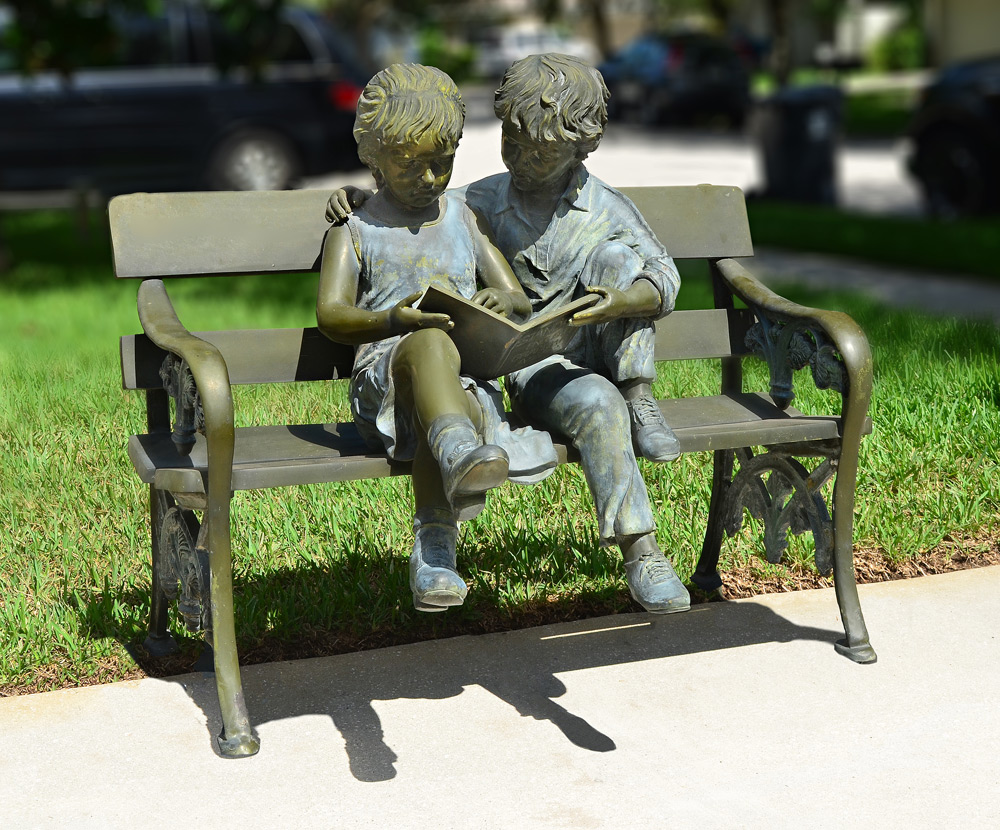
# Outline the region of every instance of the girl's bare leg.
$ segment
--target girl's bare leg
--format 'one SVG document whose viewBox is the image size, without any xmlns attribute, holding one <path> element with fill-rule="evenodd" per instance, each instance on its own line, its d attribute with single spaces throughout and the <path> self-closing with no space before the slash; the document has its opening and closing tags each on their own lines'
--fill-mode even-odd
<svg viewBox="0 0 1000 830">
<path fill-rule="evenodd" d="M 414 546 L 409 565 L 411 588 L 415 609 L 425 611 L 440 611 L 463 602 L 468 588 L 456 571 L 456 549 L 459 518 L 471 518 L 482 506 L 483 492 L 507 479 L 507 455 L 501 448 L 483 444 L 473 420 L 474 410 L 459 378 L 460 358 L 452 342 L 443 331 L 427 329 L 409 334 L 394 351 L 391 369 L 403 406 L 412 403 L 418 438 L 412 473 L 415 503 Z"/>
</svg>

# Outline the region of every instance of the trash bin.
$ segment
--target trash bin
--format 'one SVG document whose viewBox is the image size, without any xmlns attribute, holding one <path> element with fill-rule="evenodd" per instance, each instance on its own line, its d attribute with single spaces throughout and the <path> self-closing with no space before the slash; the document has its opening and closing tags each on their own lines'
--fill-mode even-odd
<svg viewBox="0 0 1000 830">
<path fill-rule="evenodd" d="M 757 115 L 756 132 L 762 159 L 764 183 L 762 195 L 768 199 L 827 204 L 836 204 L 836 153 L 839 140 L 842 112 L 842 91 L 836 86 L 814 86 L 783 89 L 760 104 Z"/>
</svg>

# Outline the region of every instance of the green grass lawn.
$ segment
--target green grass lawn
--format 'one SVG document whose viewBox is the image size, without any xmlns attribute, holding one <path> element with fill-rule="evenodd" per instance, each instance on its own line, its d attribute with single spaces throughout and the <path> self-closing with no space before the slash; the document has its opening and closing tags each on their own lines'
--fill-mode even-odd
<svg viewBox="0 0 1000 830">
<path fill-rule="evenodd" d="M 33 213 L 2 218 L 15 266 L 0 278 L 0 380 L 0 515 L 0 690 L 47 688 L 134 676 L 138 654 L 128 649 L 145 635 L 150 573 L 146 491 L 133 472 L 125 450 L 127 435 L 144 429 L 144 398 L 121 390 L 116 338 L 137 331 L 134 282 L 112 280 L 106 242 L 99 235 L 81 242 L 74 237 L 66 217 L 57 213 Z M 579 467 L 568 464 L 536 488 L 503 487 L 461 535 L 458 560 L 471 588 L 466 606 L 437 616 L 414 613 L 406 581 L 411 528 L 409 481 L 404 478 L 236 494 L 233 513 L 238 639 L 243 660 L 303 656 L 371 645 L 524 625 L 587 613 L 633 610 L 616 552 L 598 548 L 590 498 Z M 874 434 L 863 443 L 856 518 L 856 545 L 898 559 L 913 557 L 943 542 L 996 531 L 999 523 L 1000 333 L 993 327 L 888 310 L 853 296 L 795 293 L 795 300 L 849 311 L 868 333 L 875 355 Z M 178 313 L 190 328 L 313 325 L 314 277 L 175 281 Z M 644 465 L 663 543 L 685 577 L 693 570 L 707 516 L 711 456 L 699 452 L 668 466 Z M 342 383 L 236 389 L 237 423 L 347 419 L 348 413 Z M 713 367 L 663 365 L 658 394 L 711 393 L 717 383 Z M 762 545 L 753 526 L 725 545 L 724 568 L 756 558 Z M 680 306 L 695 307 L 711 301 L 703 270 L 687 273 Z M 806 411 L 828 411 L 834 399 L 802 380 L 796 405 Z M 808 568 L 812 539 L 806 535 L 790 544 L 789 560 Z M 747 383 L 764 389 L 763 371 L 751 370 Z M 195 645 L 187 638 L 184 658 L 189 661 Z"/>
</svg>

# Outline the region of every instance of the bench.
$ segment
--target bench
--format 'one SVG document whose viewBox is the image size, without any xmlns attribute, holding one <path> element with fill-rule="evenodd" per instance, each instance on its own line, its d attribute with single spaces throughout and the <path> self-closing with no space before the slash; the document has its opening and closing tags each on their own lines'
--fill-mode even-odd
<svg viewBox="0 0 1000 830">
<path fill-rule="evenodd" d="M 252 755 L 258 748 L 242 692 L 234 628 L 230 504 L 235 491 L 408 474 L 409 468 L 367 448 L 352 423 L 235 427 L 231 386 L 350 378 L 353 350 L 329 341 L 315 328 L 190 333 L 177 318 L 163 280 L 176 277 L 317 271 L 327 223 L 324 219 L 325 191 L 135 194 L 114 198 L 109 207 L 115 276 L 139 279 L 138 311 L 143 333 L 120 338 L 123 387 L 146 394 L 147 431 L 128 438 L 128 453 L 141 480 L 149 485 L 153 575 L 147 651 L 158 656 L 177 648 L 167 628 L 168 605 L 174 600 L 189 629 L 204 632 L 212 653 L 224 728 L 218 742 L 224 756 Z M 736 187 L 702 186 L 625 189 L 675 259 L 707 259 L 713 283 L 714 309 L 675 312 L 656 324 L 656 360 L 715 359 L 719 366 L 719 395 L 660 401 L 684 451 L 714 453 L 708 525 L 693 584 L 709 592 L 723 585 L 717 569 L 723 535 L 739 528 L 746 508 L 764 521 L 766 556 L 778 561 L 789 531 L 814 533 L 817 568 L 832 575 L 846 636 L 835 648 L 858 663 L 875 661 L 859 603 L 852 560 L 853 512 L 860 440 L 870 430 L 871 356 L 864 333 L 846 314 L 800 307 L 764 287 L 734 259 L 753 255 L 743 194 Z M 810 365 L 816 386 L 840 392 L 840 413 L 808 417 L 791 407 L 793 371 Z M 770 382 L 768 390 L 744 390 L 743 361 L 754 356 L 767 361 Z M 833 478 L 832 518 L 821 487 Z M 573 462 L 573 448 L 559 445 L 560 462 Z"/>
</svg>

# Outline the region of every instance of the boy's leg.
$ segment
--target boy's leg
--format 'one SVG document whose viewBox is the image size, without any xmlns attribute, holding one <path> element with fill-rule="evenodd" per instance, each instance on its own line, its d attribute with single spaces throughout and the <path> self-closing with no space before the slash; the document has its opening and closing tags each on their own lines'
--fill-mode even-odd
<svg viewBox="0 0 1000 830">
<path fill-rule="evenodd" d="M 586 327 L 582 345 L 582 363 L 607 374 L 618 387 L 628 406 L 633 442 L 637 453 L 648 460 L 664 462 L 676 459 L 680 454 L 680 446 L 674 433 L 666 423 L 652 394 L 651 385 L 656 376 L 654 357 L 655 330 L 651 319 L 622 318 L 610 322 Z M 588 259 L 580 280 L 581 286 L 598 285 L 627 290 L 642 271 L 643 261 L 631 248 L 619 242 L 605 242 L 595 248 Z"/>
<path fill-rule="evenodd" d="M 634 598 L 649 611 L 659 612 L 686 610 L 690 602 L 688 594 L 658 547 L 655 538 L 655 521 L 645 485 L 633 451 L 628 409 L 616 386 L 609 380 L 591 370 L 553 359 L 514 374 L 508 382 L 515 409 L 531 422 L 567 437 L 580 453 L 582 467 L 594 499 L 602 544 L 618 543 L 623 553 L 630 590 Z"/>
</svg>

